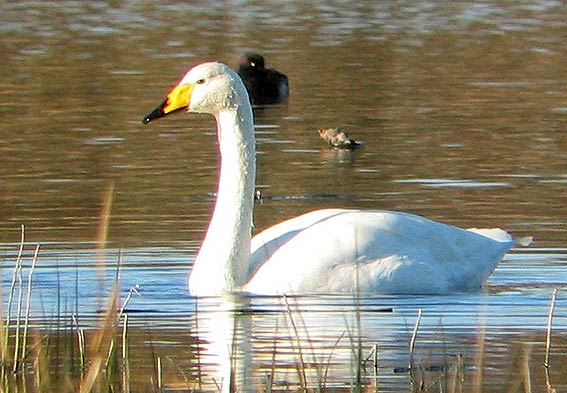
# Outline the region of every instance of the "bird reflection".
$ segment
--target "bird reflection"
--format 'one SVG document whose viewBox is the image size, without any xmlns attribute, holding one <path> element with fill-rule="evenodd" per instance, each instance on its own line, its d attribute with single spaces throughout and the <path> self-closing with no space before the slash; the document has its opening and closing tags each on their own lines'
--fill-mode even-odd
<svg viewBox="0 0 567 393">
<path fill-rule="evenodd" d="M 200 298 L 196 300 L 196 333 L 199 341 L 198 360 L 201 375 L 200 382 L 200 389 L 227 392 L 240 392 L 255 391 L 251 382 L 251 343 L 250 338 L 251 326 L 250 313 L 246 312 L 249 307 L 249 298 L 235 294 L 228 294 L 218 297 Z"/>
<path fill-rule="evenodd" d="M 318 386 L 325 383 L 328 374 L 332 372 L 349 380 L 362 365 L 361 352 L 353 350 L 360 336 L 356 310 L 346 310 L 339 306 L 332 308 L 318 304 L 309 298 L 284 297 L 250 297 L 232 294 L 219 297 L 196 298 L 196 332 L 199 345 L 198 353 L 199 379 L 198 389 L 210 391 L 243 392 L 263 390 L 269 391 L 272 387 L 285 386 L 299 389 Z"/>
</svg>

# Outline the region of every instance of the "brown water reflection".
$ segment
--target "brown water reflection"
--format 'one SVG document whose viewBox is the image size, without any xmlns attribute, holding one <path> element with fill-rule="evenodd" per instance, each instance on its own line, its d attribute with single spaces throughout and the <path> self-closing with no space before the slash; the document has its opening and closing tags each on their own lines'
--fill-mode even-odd
<svg viewBox="0 0 567 393">
<path fill-rule="evenodd" d="M 461 225 L 501 225 L 553 244 L 559 241 L 566 216 L 563 193 L 565 174 L 565 56 L 561 38 L 565 30 L 564 7 L 553 2 L 499 6 L 479 2 L 471 5 L 422 4 L 342 5 L 290 3 L 285 9 L 274 3 L 247 7 L 228 2 L 218 7 L 144 4 L 12 3 L 3 6 L 2 77 L 0 156 L 1 207 L 0 240 L 15 240 L 19 224 L 26 224 L 37 240 L 93 240 L 102 197 L 110 179 L 116 183 L 110 238 L 122 244 L 177 240 L 198 241 L 206 224 L 216 177 L 214 123 L 209 117 L 185 116 L 148 128 L 140 124 L 140 118 L 189 65 L 216 58 L 234 65 L 242 52 L 253 47 L 266 55 L 268 63 L 289 75 L 293 95 L 288 107 L 257 112 L 257 124 L 270 132 L 259 136 L 259 183 L 267 194 L 300 196 L 335 194 L 358 196 L 351 200 L 302 200 L 267 204 L 256 209 L 258 228 L 316 206 L 343 205 L 409 210 Z M 315 132 L 319 127 L 341 126 L 368 146 L 346 162 L 322 145 Z M 434 178 L 500 184 L 494 187 L 429 187 L 409 180 Z"/>
</svg>

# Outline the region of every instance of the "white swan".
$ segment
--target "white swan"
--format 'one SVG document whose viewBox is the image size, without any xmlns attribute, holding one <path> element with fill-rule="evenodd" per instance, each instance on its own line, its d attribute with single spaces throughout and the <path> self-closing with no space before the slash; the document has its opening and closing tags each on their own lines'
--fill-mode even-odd
<svg viewBox="0 0 567 393">
<path fill-rule="evenodd" d="M 217 199 L 207 232 L 189 278 L 189 292 L 194 295 L 218 295 L 225 292 L 242 291 L 258 294 L 364 292 L 420 294 L 441 294 L 455 291 L 478 290 L 510 247 L 515 243 L 509 234 L 500 229 L 466 230 L 432 221 L 415 215 L 400 212 L 335 209 L 316 210 L 285 221 L 265 230 L 251 238 L 255 180 L 255 143 L 252 110 L 246 90 L 238 75 L 226 65 L 213 62 L 196 66 L 187 72 L 161 105 L 144 118 L 144 124 L 180 109 L 214 115 L 216 119 L 221 160 Z"/>
</svg>

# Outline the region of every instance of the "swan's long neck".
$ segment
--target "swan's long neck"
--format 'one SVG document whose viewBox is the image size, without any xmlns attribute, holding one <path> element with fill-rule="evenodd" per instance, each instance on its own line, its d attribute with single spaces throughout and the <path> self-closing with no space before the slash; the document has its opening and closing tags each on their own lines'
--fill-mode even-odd
<svg viewBox="0 0 567 393">
<path fill-rule="evenodd" d="M 248 278 L 248 269 L 254 197 L 255 177 L 255 146 L 252 111 L 249 105 L 242 105 L 237 109 L 220 112 L 217 116 L 218 134 L 221 159 L 218 192 L 213 214 L 204 240 L 196 259 L 189 280 L 189 289 L 192 294 L 218 294 L 222 292 L 239 290 Z"/>
</svg>

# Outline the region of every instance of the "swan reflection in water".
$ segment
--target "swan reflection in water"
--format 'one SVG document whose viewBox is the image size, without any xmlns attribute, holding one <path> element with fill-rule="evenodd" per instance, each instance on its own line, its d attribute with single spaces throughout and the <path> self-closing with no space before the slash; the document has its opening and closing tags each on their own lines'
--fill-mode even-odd
<svg viewBox="0 0 567 393">
<path fill-rule="evenodd" d="M 362 348 L 360 340 L 364 334 L 361 330 L 360 311 L 352 302 L 330 306 L 328 300 L 321 303 L 321 298 L 270 297 L 266 298 L 229 294 L 219 297 L 203 297 L 195 299 L 196 309 L 195 330 L 199 344 L 198 353 L 200 389 L 227 392 L 269 390 L 272 386 L 293 388 L 322 387 L 346 388 L 361 378 L 369 347 Z M 390 309 L 374 311 L 387 318 L 391 317 Z M 378 335 L 380 330 L 373 329 L 373 335 Z M 364 383 L 368 384 L 371 379 L 366 378 Z"/>
<path fill-rule="evenodd" d="M 489 373 L 493 364 L 501 364 L 503 352 L 511 354 L 517 351 L 518 341 L 502 341 L 503 321 L 516 316 L 517 308 L 503 308 L 498 302 L 486 304 L 487 298 L 481 295 L 461 294 L 451 300 L 438 296 L 412 297 L 364 297 L 334 296 L 266 297 L 233 295 L 196 299 L 196 315 L 195 330 L 199 344 L 199 387 L 205 390 L 224 391 L 252 391 L 276 389 L 326 389 L 348 392 L 352 386 L 390 391 L 408 390 L 414 384 L 442 383 L 446 386 L 465 386 L 478 378 L 479 367 Z M 503 387 L 509 379 L 499 377 L 495 379 L 487 375 L 486 380 Z M 545 326 L 545 310 L 531 322 L 542 321 L 541 326 Z M 515 359 L 510 357 L 505 363 L 513 368 Z"/>
<path fill-rule="evenodd" d="M 250 383 L 252 367 L 251 356 L 251 332 L 252 328 L 250 314 L 244 311 L 250 308 L 250 298 L 235 294 L 229 294 L 219 297 L 204 297 L 195 299 L 196 313 L 195 333 L 199 347 L 197 351 L 197 358 L 200 374 L 200 389 L 228 392 L 253 390 Z"/>
</svg>

